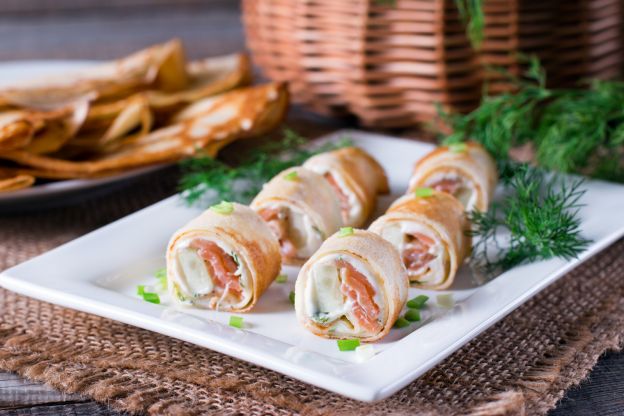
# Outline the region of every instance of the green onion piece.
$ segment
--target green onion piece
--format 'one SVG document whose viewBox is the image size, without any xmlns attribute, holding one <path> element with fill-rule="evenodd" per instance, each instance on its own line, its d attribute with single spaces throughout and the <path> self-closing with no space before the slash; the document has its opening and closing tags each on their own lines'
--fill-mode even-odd
<svg viewBox="0 0 624 416">
<path fill-rule="evenodd" d="M 449 145 L 449 150 L 454 153 L 463 153 L 467 150 L 467 146 L 466 143 L 460 142 L 462 143 L 454 143 Z"/>
<path fill-rule="evenodd" d="M 436 300 L 437 304 L 442 307 L 447 308 L 449 309 L 454 307 L 455 302 L 454 301 L 453 294 L 451 293 L 445 293 L 447 294 L 443 294 L 437 295 Z"/>
<path fill-rule="evenodd" d="M 137 295 L 142 296 L 145 292 L 145 285 L 138 285 L 137 288 Z"/>
<path fill-rule="evenodd" d="M 286 283 L 288 279 L 286 274 L 281 274 L 276 277 L 275 282 L 278 283 L 283 284 L 281 283 Z"/>
<path fill-rule="evenodd" d="M 394 326 L 396 328 L 402 328 L 406 327 L 410 325 L 410 322 L 406 319 L 403 317 L 399 317 L 395 323 Z"/>
<path fill-rule="evenodd" d="M 411 299 L 407 302 L 407 306 L 408 308 L 417 309 L 422 309 L 425 304 L 429 298 L 428 296 L 424 295 L 419 295 Z"/>
<path fill-rule="evenodd" d="M 292 305 L 296 304 L 295 303 L 295 292 L 293 291 L 292 290 L 289 294 L 289 300 Z"/>
<path fill-rule="evenodd" d="M 295 181 L 298 179 L 298 175 L 297 171 L 292 171 L 284 175 L 284 179 L 290 181 Z"/>
<path fill-rule="evenodd" d="M 158 280 L 160 285 L 163 289 L 168 287 L 167 286 L 167 275 L 166 268 L 161 268 L 155 272 L 155 276 Z"/>
<path fill-rule="evenodd" d="M 354 230 L 353 227 L 341 227 L 338 233 L 339 238 L 340 237 L 345 237 L 354 234 Z"/>
<path fill-rule="evenodd" d="M 424 187 L 422 188 L 417 188 L 414 192 L 415 196 L 418 197 L 429 197 L 433 195 L 434 191 L 432 188 Z"/>
<path fill-rule="evenodd" d="M 241 329 L 243 328 L 243 318 L 238 316 L 230 316 L 229 323 L 230 326 Z"/>
<path fill-rule="evenodd" d="M 220 214 L 225 215 L 231 214 L 234 210 L 234 206 L 231 202 L 223 201 L 218 204 L 214 205 L 209 208 L 212 211 Z"/>
<path fill-rule="evenodd" d="M 145 301 L 156 304 L 160 304 L 160 298 L 158 294 L 157 293 L 145 292 L 144 292 L 142 296 Z"/>
<path fill-rule="evenodd" d="M 420 321 L 421 317 L 420 316 L 420 311 L 417 309 L 410 309 L 405 313 L 404 317 L 407 321 L 414 322 Z"/>
<path fill-rule="evenodd" d="M 354 351 L 360 344 L 360 340 L 358 339 L 344 339 L 340 340 L 337 340 L 337 344 L 340 351 Z"/>
</svg>

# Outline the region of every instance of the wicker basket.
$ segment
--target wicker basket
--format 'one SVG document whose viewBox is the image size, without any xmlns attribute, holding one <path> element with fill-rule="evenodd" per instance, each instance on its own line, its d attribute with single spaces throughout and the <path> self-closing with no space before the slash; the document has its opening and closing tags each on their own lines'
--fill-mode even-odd
<svg viewBox="0 0 624 416">
<path fill-rule="evenodd" d="M 405 127 L 433 120 L 439 105 L 457 111 L 468 111 L 477 105 L 485 82 L 490 92 L 502 92 L 512 88 L 508 80 L 491 66 L 503 67 L 515 75 L 522 71 L 517 52 L 539 55 L 554 86 L 565 86 L 587 77 L 614 78 L 622 72 L 622 0 L 485 0 L 485 39 L 478 53 L 471 46 L 453 0 L 398 0 L 386 6 L 374 0 L 243 0 L 243 15 L 248 45 L 255 61 L 270 79 L 289 81 L 294 99 L 321 113 L 336 115 L 354 114 L 366 125 L 377 127 Z"/>
</svg>

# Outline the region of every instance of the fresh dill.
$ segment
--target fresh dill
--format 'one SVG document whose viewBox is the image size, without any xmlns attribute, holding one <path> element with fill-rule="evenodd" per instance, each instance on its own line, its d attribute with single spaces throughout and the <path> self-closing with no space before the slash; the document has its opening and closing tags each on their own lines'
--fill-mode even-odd
<svg viewBox="0 0 624 416">
<path fill-rule="evenodd" d="M 478 50 L 480 48 L 484 38 L 485 18 L 483 4 L 483 0 L 455 0 L 455 4 L 458 10 L 460 17 L 466 28 L 466 33 L 473 47 Z"/>
<path fill-rule="evenodd" d="M 525 164 L 519 164 L 505 186 L 508 193 L 502 201 L 494 203 L 488 212 L 473 211 L 469 215 L 473 227 L 470 234 L 475 237 L 472 258 L 473 265 L 487 275 L 493 275 L 509 269 L 519 264 L 557 257 L 568 259 L 575 258 L 591 242 L 581 235 L 578 211 L 581 206 L 580 201 L 585 192 L 582 188 L 583 180 L 567 179 L 556 175 L 552 175 L 543 170 L 530 167 Z"/>
<path fill-rule="evenodd" d="M 537 58 L 531 58 L 524 78 L 509 78 L 515 83 L 515 91 L 495 96 L 485 96 L 477 109 L 465 115 L 440 112 L 442 117 L 454 132 L 445 139 L 445 144 L 458 143 L 470 138 L 483 144 L 498 161 L 501 168 L 510 158 L 510 151 L 526 145 L 539 166 L 556 171 L 580 174 L 624 183 L 624 82 L 594 80 L 587 88 L 567 89 L 550 89 L 546 87 L 546 75 Z"/>
<path fill-rule="evenodd" d="M 185 201 L 190 205 L 207 203 L 206 199 L 234 201 L 245 203 L 249 202 L 261 189 L 263 184 L 282 171 L 290 167 L 302 164 L 306 160 L 316 154 L 352 145 L 350 140 L 345 138 L 338 141 L 327 142 L 317 146 L 311 146 L 307 140 L 290 129 L 286 129 L 281 140 L 269 141 L 258 146 L 241 150 L 230 164 L 221 160 L 206 156 L 199 156 L 180 162 L 182 176 L 179 183 L 179 188 Z"/>
</svg>

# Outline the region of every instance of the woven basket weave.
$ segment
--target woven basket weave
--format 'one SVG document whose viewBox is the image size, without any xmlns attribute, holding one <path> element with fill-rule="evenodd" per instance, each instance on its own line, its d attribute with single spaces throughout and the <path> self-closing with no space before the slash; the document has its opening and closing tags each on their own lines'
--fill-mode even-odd
<svg viewBox="0 0 624 416">
<path fill-rule="evenodd" d="M 519 53 L 538 55 L 543 62 L 553 86 L 569 86 L 588 77 L 611 78 L 619 76 L 622 69 L 623 38 L 622 34 L 623 0 L 484 0 L 485 25 L 483 45 L 477 52 L 471 46 L 453 0 L 397 0 L 393 3 L 368 0 L 243 0 L 243 14 L 248 46 L 256 63 L 270 79 L 290 82 L 294 99 L 321 113 L 335 115 L 355 114 L 365 125 L 376 127 L 405 127 L 433 120 L 439 106 L 464 113 L 478 105 L 485 82 L 489 92 L 496 93 L 509 90 L 511 86 L 507 78 L 491 67 L 503 67 L 516 76 L 523 71 L 518 59 Z"/>
</svg>

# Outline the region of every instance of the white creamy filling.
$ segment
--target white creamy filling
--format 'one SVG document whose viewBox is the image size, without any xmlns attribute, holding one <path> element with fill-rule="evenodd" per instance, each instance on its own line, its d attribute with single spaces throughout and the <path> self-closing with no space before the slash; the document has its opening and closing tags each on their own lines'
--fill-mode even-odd
<svg viewBox="0 0 624 416">
<path fill-rule="evenodd" d="M 451 180 L 459 182 L 459 189 L 454 195 L 462 204 L 465 208 L 466 211 L 471 211 L 476 208 L 477 200 L 477 193 L 474 184 L 463 177 L 453 172 L 438 172 L 429 177 L 425 185 L 426 186 L 431 186 L 443 180 Z"/>
<path fill-rule="evenodd" d="M 431 254 L 434 258 L 418 270 L 408 271 L 408 275 L 411 281 L 430 284 L 441 284 L 445 279 L 445 264 L 447 261 L 447 254 L 435 233 L 428 227 L 421 224 L 409 221 L 399 221 L 386 226 L 381 230 L 381 236 L 396 247 L 401 255 L 402 259 L 404 258 L 404 251 L 408 243 L 408 235 L 422 234 L 437 243 L 430 247 L 426 253 Z"/>
<path fill-rule="evenodd" d="M 323 231 L 316 226 L 311 217 L 298 209 L 288 206 L 275 205 L 268 208 L 271 209 L 279 209 L 284 208 L 287 212 L 287 227 L 288 233 L 287 237 L 293 242 L 297 250 L 297 257 L 303 259 L 309 258 L 318 250 L 325 238 Z"/>
<path fill-rule="evenodd" d="M 219 280 L 210 274 L 205 262 L 199 255 L 196 249 L 190 247 L 191 242 L 196 238 L 189 238 L 181 241 L 175 246 L 175 263 L 173 280 L 177 285 L 181 296 L 192 304 L 217 309 L 221 306 L 236 308 L 242 308 L 248 304 L 252 295 L 250 273 L 241 256 L 237 255 L 233 248 L 224 242 L 211 240 L 228 255 L 233 255 L 238 267 L 236 274 L 239 278 L 239 282 L 242 289 L 242 296 L 240 300 L 230 292 L 218 287 Z"/>
<path fill-rule="evenodd" d="M 306 167 L 321 175 L 329 173 L 342 193 L 347 196 L 349 208 L 346 214 L 345 225 L 353 225 L 357 223 L 362 214 L 363 207 L 357 196 L 346 184 L 342 176 L 323 166 L 317 166 L 312 164 Z M 343 212 L 343 217 L 345 216 Z"/>
<path fill-rule="evenodd" d="M 304 308 L 306 316 L 311 320 L 319 324 L 329 327 L 329 331 L 338 336 L 347 335 L 362 335 L 364 331 L 358 328 L 357 320 L 353 317 L 352 312 L 354 301 L 342 293 L 341 288 L 342 281 L 335 261 L 342 259 L 348 262 L 359 272 L 363 274 L 374 289 L 375 293 L 373 300 L 380 309 L 379 319 L 383 322 L 386 315 L 386 305 L 382 295 L 382 291 L 377 281 L 369 272 L 360 260 L 346 255 L 331 255 L 325 257 L 313 265 L 309 272 L 310 274 L 304 290 Z M 341 318 L 345 317 L 348 322 Z"/>
</svg>

